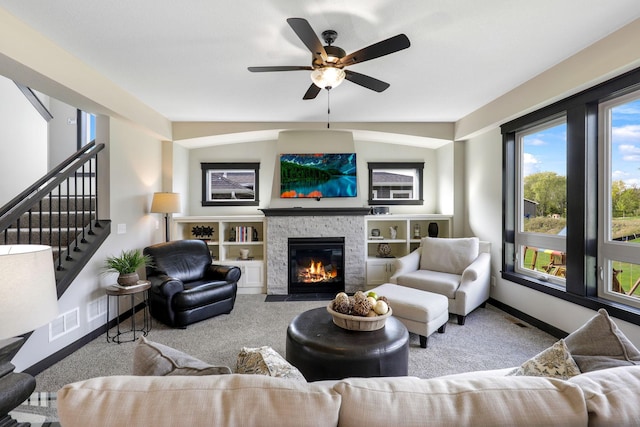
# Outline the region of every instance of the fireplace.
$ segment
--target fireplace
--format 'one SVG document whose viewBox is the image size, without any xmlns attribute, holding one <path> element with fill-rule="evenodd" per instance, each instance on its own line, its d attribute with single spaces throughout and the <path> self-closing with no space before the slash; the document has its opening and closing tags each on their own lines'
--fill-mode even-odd
<svg viewBox="0 0 640 427">
<path fill-rule="evenodd" d="M 302 238 L 288 238 L 288 252 L 289 256 L 288 267 L 288 294 L 311 293 L 336 293 L 345 290 L 344 261 L 345 237 L 306 237 Z"/>
</svg>

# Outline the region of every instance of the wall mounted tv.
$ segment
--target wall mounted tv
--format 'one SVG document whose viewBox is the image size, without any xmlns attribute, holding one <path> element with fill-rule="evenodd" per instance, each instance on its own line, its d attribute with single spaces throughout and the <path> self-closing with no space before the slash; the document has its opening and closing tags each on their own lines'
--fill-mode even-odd
<svg viewBox="0 0 640 427">
<path fill-rule="evenodd" d="M 280 183 L 281 189 L 280 198 L 310 198 L 357 197 L 356 153 L 327 153 L 323 154 L 280 154 Z"/>
</svg>

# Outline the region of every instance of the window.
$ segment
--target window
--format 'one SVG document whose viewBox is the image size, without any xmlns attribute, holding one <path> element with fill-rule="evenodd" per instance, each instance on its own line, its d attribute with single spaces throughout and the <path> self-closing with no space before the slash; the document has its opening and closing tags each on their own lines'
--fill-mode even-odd
<svg viewBox="0 0 640 427">
<path fill-rule="evenodd" d="M 244 206 L 258 205 L 259 201 L 258 197 L 259 191 L 259 163 L 201 163 L 202 175 L 202 206 Z"/>
<path fill-rule="evenodd" d="M 598 295 L 603 298 L 640 307 L 640 238 L 640 90 L 626 95 L 611 99 L 601 104 L 599 111 L 601 132 L 599 137 L 602 141 L 600 156 L 603 160 L 600 172 L 602 179 L 600 189 L 603 201 L 601 205 L 599 230 L 600 242 L 598 266 L 600 277 Z"/>
<path fill-rule="evenodd" d="M 502 278 L 591 309 L 605 308 L 616 318 L 640 325 L 640 239 L 640 165 L 640 69 L 636 69 L 548 106 L 502 125 L 504 170 L 503 177 L 503 243 Z M 531 165 L 550 178 L 543 186 L 547 190 L 557 187 L 551 202 L 531 188 Z M 531 220 L 533 216 L 541 221 L 551 219 L 555 223 L 543 228 Z M 563 220 L 567 225 L 559 230 Z"/>
<path fill-rule="evenodd" d="M 526 130 L 516 133 L 517 158 L 519 175 L 517 193 L 517 229 L 515 242 L 517 247 L 516 271 L 564 286 L 564 281 L 566 274 L 566 258 L 565 247 L 567 222 L 566 161 L 566 118 L 562 117 L 550 120 Z"/>
<path fill-rule="evenodd" d="M 77 112 L 77 121 L 78 125 L 77 138 L 77 149 L 79 150 L 86 145 L 91 142 L 95 140 L 96 136 L 96 116 L 78 109 Z"/>
<path fill-rule="evenodd" d="M 410 162 L 368 162 L 369 176 L 369 205 L 393 205 L 408 204 L 415 205 L 423 203 L 423 198 L 422 187 L 424 163 Z"/>
</svg>

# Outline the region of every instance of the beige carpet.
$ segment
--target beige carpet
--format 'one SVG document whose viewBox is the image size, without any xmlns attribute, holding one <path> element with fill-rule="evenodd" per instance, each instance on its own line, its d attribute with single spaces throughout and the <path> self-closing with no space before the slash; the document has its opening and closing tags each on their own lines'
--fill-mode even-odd
<svg viewBox="0 0 640 427">
<path fill-rule="evenodd" d="M 458 326 L 455 316 L 451 316 L 445 334 L 434 333 L 429 339 L 429 348 L 420 349 L 417 335 L 410 335 L 409 374 L 424 378 L 477 370 L 502 368 L 516 366 L 553 344 L 558 339 L 509 315 L 488 304 L 484 309 L 478 309 L 469 315 L 464 326 Z M 265 295 L 239 295 L 232 314 L 219 316 L 190 326 L 186 329 L 172 329 L 154 321 L 153 328 L 147 338 L 181 350 L 211 364 L 228 366 L 235 370 L 236 357 L 242 347 L 270 346 L 284 356 L 287 326 L 297 314 L 313 308 L 326 306 L 327 301 L 265 302 Z M 56 391 L 65 384 L 97 376 L 131 374 L 134 343 L 107 343 L 104 334 L 37 376 L 37 391 Z"/>
</svg>

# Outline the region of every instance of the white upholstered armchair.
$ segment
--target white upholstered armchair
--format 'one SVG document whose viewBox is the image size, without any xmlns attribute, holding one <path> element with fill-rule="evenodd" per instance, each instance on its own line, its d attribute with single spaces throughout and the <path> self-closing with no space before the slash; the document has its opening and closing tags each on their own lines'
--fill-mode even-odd
<svg viewBox="0 0 640 427">
<path fill-rule="evenodd" d="M 466 315 L 479 306 L 483 306 L 489 297 L 490 289 L 490 244 L 486 242 L 480 242 L 478 238 L 431 238 L 427 237 L 422 239 L 420 247 L 409 254 L 396 260 L 396 270 L 390 281 L 395 284 L 444 295 L 449 298 L 449 312 L 458 315 L 458 324 L 464 325 Z"/>
</svg>

